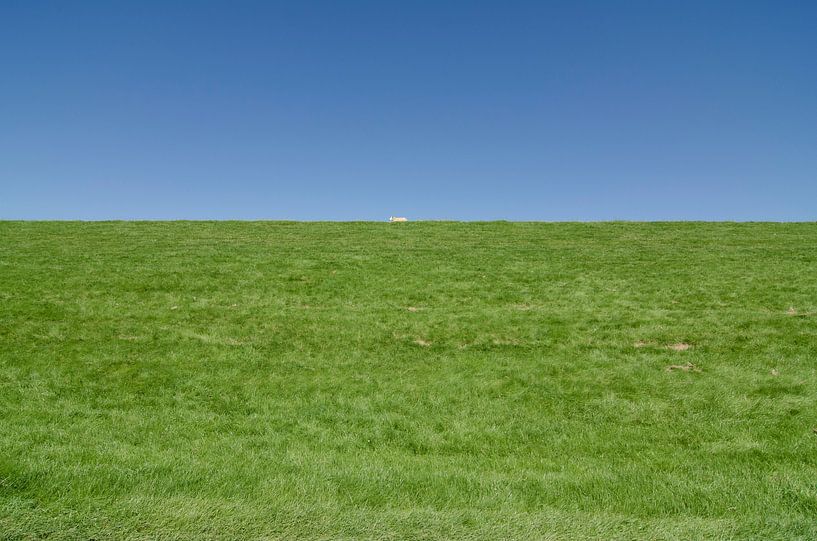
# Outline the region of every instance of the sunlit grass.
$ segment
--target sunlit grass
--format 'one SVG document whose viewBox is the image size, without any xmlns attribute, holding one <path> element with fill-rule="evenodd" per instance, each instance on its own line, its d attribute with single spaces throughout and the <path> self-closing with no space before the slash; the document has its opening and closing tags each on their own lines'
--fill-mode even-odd
<svg viewBox="0 0 817 541">
<path fill-rule="evenodd" d="M 817 225 L 813 224 L 209 223 L 40 223 L 0 222 L 0 539 L 241 539 L 316 538 L 631 539 L 817 539 Z"/>
</svg>

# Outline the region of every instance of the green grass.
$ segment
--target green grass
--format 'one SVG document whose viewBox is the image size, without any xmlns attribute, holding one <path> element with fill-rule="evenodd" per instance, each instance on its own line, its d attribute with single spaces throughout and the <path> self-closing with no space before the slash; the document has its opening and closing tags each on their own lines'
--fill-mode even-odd
<svg viewBox="0 0 817 541">
<path fill-rule="evenodd" d="M 52 539 L 817 539 L 817 224 L 598 223 L 594 224 L 477 223 L 47 223 L 1 222 L 0 227 L 0 539 Z M 666 347 L 680 342 L 692 346 L 683 352 Z"/>
</svg>

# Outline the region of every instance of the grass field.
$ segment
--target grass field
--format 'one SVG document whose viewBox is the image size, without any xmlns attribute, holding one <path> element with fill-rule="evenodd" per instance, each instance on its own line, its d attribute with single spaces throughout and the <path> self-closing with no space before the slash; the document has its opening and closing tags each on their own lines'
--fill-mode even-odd
<svg viewBox="0 0 817 541">
<path fill-rule="evenodd" d="M 108 223 L 0 222 L 0 539 L 740 539 L 816 539 L 817 523 L 817 224 L 600 223 L 596 224 L 454 223 L 112 222 Z"/>
</svg>

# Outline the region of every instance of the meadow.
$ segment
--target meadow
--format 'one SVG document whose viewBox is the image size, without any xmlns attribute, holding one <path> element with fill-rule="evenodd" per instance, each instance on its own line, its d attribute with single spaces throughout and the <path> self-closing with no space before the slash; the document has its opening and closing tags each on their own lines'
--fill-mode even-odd
<svg viewBox="0 0 817 541">
<path fill-rule="evenodd" d="M 29 222 L 0 222 L 0 539 L 101 540 L 178 539 L 817 539 L 817 223 L 561 223 Z"/>
</svg>

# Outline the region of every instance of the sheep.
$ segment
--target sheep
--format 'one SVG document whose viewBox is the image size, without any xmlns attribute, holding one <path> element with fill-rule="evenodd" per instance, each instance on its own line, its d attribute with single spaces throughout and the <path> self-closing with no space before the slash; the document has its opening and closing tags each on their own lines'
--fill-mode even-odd
<svg viewBox="0 0 817 541">
<path fill-rule="evenodd" d="M 390 216 L 389 221 L 390 222 L 406 222 L 408 221 L 406 217 L 402 217 Z"/>
</svg>

